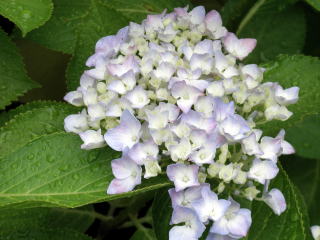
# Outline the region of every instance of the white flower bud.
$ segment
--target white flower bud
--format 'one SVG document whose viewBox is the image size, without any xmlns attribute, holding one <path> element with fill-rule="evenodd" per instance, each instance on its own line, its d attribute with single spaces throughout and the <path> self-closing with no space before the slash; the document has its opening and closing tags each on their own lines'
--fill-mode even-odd
<svg viewBox="0 0 320 240">
<path fill-rule="evenodd" d="M 216 177 L 219 173 L 221 169 L 223 166 L 224 165 L 215 162 L 211 164 L 210 164 L 207 170 L 208 173 L 210 177 Z"/>
<path fill-rule="evenodd" d="M 227 164 L 229 165 L 224 165 L 222 166 L 220 171 L 219 172 L 219 178 L 223 180 L 223 181 L 228 183 L 229 182 L 234 179 L 237 173 L 234 168 L 233 164 Z"/>
<path fill-rule="evenodd" d="M 256 198 L 256 197 L 260 192 L 261 191 L 257 190 L 255 186 L 252 186 L 247 188 L 243 191 L 245 192 L 243 193 L 246 198 L 251 201 Z"/>
</svg>

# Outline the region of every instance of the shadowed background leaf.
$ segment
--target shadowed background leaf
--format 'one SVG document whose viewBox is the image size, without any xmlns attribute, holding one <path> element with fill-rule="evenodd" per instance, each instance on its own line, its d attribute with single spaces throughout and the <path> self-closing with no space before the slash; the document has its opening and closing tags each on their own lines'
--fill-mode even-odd
<svg viewBox="0 0 320 240">
<path fill-rule="evenodd" d="M 0 15 L 4 16 L 17 25 L 21 30 L 24 36 L 29 32 L 34 29 L 39 27 L 45 23 L 51 16 L 51 14 L 53 7 L 51 0 L 27 0 L 29 1 L 21 0 L 7 0 L 1 1 L 0 8 Z"/>
<path fill-rule="evenodd" d="M 31 80 L 26 74 L 23 61 L 17 50 L 16 46 L 10 40 L 6 33 L 0 29 L 0 60 L 1 58 L 0 65 L 0 110 L 13 101 L 17 100 L 17 98 L 32 88 L 39 87 L 39 84 Z"/>
</svg>

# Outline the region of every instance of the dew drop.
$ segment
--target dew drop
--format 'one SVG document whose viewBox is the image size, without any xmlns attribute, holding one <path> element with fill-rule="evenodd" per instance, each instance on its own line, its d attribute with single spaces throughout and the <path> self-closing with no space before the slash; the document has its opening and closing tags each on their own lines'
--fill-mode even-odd
<svg viewBox="0 0 320 240">
<path fill-rule="evenodd" d="M 48 123 L 45 127 L 45 131 L 48 133 L 50 133 L 54 131 L 55 129 L 55 127 L 49 124 Z"/>
<path fill-rule="evenodd" d="M 12 170 L 13 169 L 17 169 L 18 167 L 18 165 L 19 164 L 15 163 L 11 165 Z"/>
<path fill-rule="evenodd" d="M 75 174 L 71 177 L 75 180 L 78 180 L 79 179 L 79 175 L 77 174 Z"/>
<path fill-rule="evenodd" d="M 293 221 L 297 221 L 299 218 L 298 214 L 294 213 L 291 215 L 291 220 Z"/>
<path fill-rule="evenodd" d="M 52 163 L 56 160 L 55 159 L 53 156 L 48 156 L 46 159 L 47 162 Z"/>
<path fill-rule="evenodd" d="M 28 10 L 23 10 L 22 12 L 22 16 L 24 20 L 30 19 L 32 15 L 30 11 Z"/>
<path fill-rule="evenodd" d="M 33 153 L 31 155 L 30 153 L 27 157 L 28 161 L 29 160 L 35 159 L 33 158 L 35 157 Z"/>
<path fill-rule="evenodd" d="M 94 152 L 92 152 L 88 154 L 87 162 L 89 163 L 93 162 L 96 158 L 96 153 Z"/>
<path fill-rule="evenodd" d="M 69 166 L 67 165 L 63 165 L 59 167 L 59 170 L 63 172 L 67 171 L 69 168 Z"/>
</svg>

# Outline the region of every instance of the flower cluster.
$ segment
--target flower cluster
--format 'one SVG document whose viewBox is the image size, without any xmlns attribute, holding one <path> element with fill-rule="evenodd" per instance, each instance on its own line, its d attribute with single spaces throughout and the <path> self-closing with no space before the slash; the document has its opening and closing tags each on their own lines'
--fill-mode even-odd
<svg viewBox="0 0 320 240">
<path fill-rule="evenodd" d="M 240 62 L 256 47 L 256 39 L 240 39 L 223 27 L 219 13 L 214 10 L 206 14 L 205 9 L 200 6 L 188 12 L 188 8 L 176 8 L 174 12 L 148 16 L 141 24 L 133 23 L 122 29 L 115 35 L 104 37 L 97 42 L 94 54 L 85 62 L 90 69 L 85 71 L 80 80 L 80 87 L 64 96 L 66 101 L 76 106 L 84 106 L 81 113 L 68 116 L 65 120 L 65 130 L 78 134 L 83 141 L 81 148 L 90 149 L 108 146 L 117 151 L 122 152 L 122 157 L 111 162 L 114 177 L 107 190 L 108 195 L 132 191 L 145 178 L 155 177 L 165 171 L 174 186 L 169 192 L 172 202 L 173 212 L 171 222 L 170 239 L 197 239 L 204 233 L 205 225 L 212 224 L 208 239 L 238 239 L 246 236 L 251 224 L 251 211 L 242 207 L 233 199 L 243 197 L 251 201 L 255 199 L 266 202 L 278 216 L 286 209 L 286 200 L 279 189 L 268 189 L 269 182 L 280 172 L 277 166 L 278 157 L 283 154 L 292 154 L 294 149 L 284 138 L 285 133 L 282 129 L 276 137 L 262 136 L 262 130 L 258 129 L 259 124 L 275 119 L 285 121 L 293 114 L 286 107 L 298 100 L 299 87 L 284 89 L 277 83 L 268 82 L 262 83 L 264 69 L 254 64 L 245 65 Z"/>
</svg>

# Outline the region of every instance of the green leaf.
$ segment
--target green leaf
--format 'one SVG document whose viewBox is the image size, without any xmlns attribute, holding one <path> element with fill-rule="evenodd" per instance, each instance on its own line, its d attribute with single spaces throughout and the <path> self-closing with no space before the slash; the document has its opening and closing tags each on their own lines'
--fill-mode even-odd
<svg viewBox="0 0 320 240">
<path fill-rule="evenodd" d="M 0 110 L 13 101 L 17 100 L 17 98 L 32 88 L 39 87 L 39 84 L 31 80 L 27 75 L 25 70 L 23 61 L 17 50 L 16 46 L 12 43 L 7 35 L 0 29 L 0 84 Z M 1 2 L 0 6 L 3 4 Z"/>
<path fill-rule="evenodd" d="M 53 50 L 58 51 L 69 54 L 73 53 L 76 37 L 74 26 L 69 22 L 67 22 L 53 15 L 49 21 L 42 27 L 31 32 L 27 35 L 26 39 L 33 41 L 48 48 Z"/>
<path fill-rule="evenodd" d="M 35 30 L 28 34 L 27 39 L 31 40 L 40 44 L 50 49 L 63 52 L 64 53 L 72 54 L 76 43 L 76 34 L 77 24 L 88 14 L 90 6 L 90 1 L 86 0 L 54 0 L 55 7 L 51 19 L 43 26 Z"/>
<path fill-rule="evenodd" d="M 305 204 L 302 195 L 291 181 L 285 171 L 281 168 L 280 172 L 276 178 L 271 184 L 271 188 L 279 188 L 283 193 L 287 203 L 287 209 L 279 216 L 275 215 L 269 207 L 265 203 L 261 202 L 253 201 L 252 208 L 252 225 L 246 240 L 271 240 L 311 240 L 309 220 Z"/>
<path fill-rule="evenodd" d="M 320 208 L 319 204 L 320 198 L 320 160 L 310 159 L 306 159 L 295 156 L 287 157 L 282 160 L 284 167 L 288 173 L 293 182 L 294 182 L 301 192 L 303 196 L 308 207 L 311 225 L 320 225 Z"/>
<path fill-rule="evenodd" d="M 269 207 L 263 202 L 254 201 L 251 207 L 253 222 L 249 234 L 246 239 L 249 240 L 295 240 L 311 240 L 308 217 L 305 204 L 300 193 L 293 184 L 285 172 L 281 169 L 280 173 L 277 177 L 275 181 L 272 182 L 271 187 L 279 188 L 283 193 L 287 202 L 287 210 L 280 216 L 275 215 Z M 171 226 L 169 224 L 172 213 L 171 201 L 167 189 L 162 189 L 157 191 L 152 209 L 153 211 L 153 220 L 155 233 L 158 239 L 159 240 L 167 240 Z"/>
<path fill-rule="evenodd" d="M 24 36 L 33 29 L 37 28 L 42 25 L 50 18 L 53 7 L 51 0 L 7 0 L 1 1 L 0 8 L 0 14 L 7 18 L 11 21 L 15 23 L 21 30 Z"/>
<path fill-rule="evenodd" d="M 303 9 L 297 6 L 284 7 L 293 1 L 289 1 L 259 0 L 250 10 L 246 16 L 243 19 L 236 33 L 241 37 L 257 38 L 257 48 L 246 58 L 246 62 L 250 62 L 257 63 L 269 61 L 273 59 L 280 54 L 293 54 L 300 53 L 304 46 L 306 28 L 306 24 Z"/>
<path fill-rule="evenodd" d="M 223 21 L 223 25 L 227 27 L 229 31 L 231 30 L 235 31 L 236 28 L 243 17 L 256 2 L 256 0 L 228 0 L 221 10 L 222 19 Z"/>
<path fill-rule="evenodd" d="M 8 233 L 0 233 L 0 237 L 1 239 L 10 240 L 24 240 L 28 239 L 37 240 L 71 240 L 69 239 L 76 240 L 91 240 L 93 239 L 84 234 L 75 231 L 70 229 L 58 228 L 40 228 L 36 226 L 32 227 L 33 228 L 19 229 L 18 231 L 14 231 L 7 234 Z"/>
<path fill-rule="evenodd" d="M 28 104 L 23 107 L 17 109 L 15 112 L 22 112 L 17 114 L 13 119 L 6 123 L 5 127 L 0 128 L 0 158 L 5 156 L 32 141 L 44 135 L 56 132 L 64 131 L 63 125 L 63 121 L 66 116 L 76 111 L 76 108 L 70 105 L 63 103 L 55 103 L 53 102 L 49 104 L 44 104 L 44 107 L 40 108 L 32 108 L 28 111 L 29 105 Z"/>
<path fill-rule="evenodd" d="M 45 101 L 35 101 L 27 103 L 23 105 L 21 105 L 16 108 L 9 110 L 11 111 L 1 113 L 0 116 L 0 125 L 1 127 L 6 124 L 9 120 L 13 118 L 17 115 L 32 110 L 45 107 L 50 107 L 53 105 L 58 104 L 58 105 L 60 104 L 54 101 L 47 100 Z M 61 104 L 61 108 L 62 108 L 67 105 L 64 104 Z"/>
<path fill-rule="evenodd" d="M 136 231 L 130 239 L 131 240 L 157 240 L 156 236 L 155 235 L 153 230 L 151 229 L 143 228 L 145 229 L 140 229 Z"/>
<path fill-rule="evenodd" d="M 171 227 L 170 225 L 169 225 L 172 213 L 172 206 L 170 196 L 169 198 L 168 188 L 163 188 L 165 189 L 158 190 L 155 195 L 152 208 L 153 225 L 156 236 L 158 240 L 165 240 L 169 239 L 169 231 Z"/>
<path fill-rule="evenodd" d="M 304 0 L 309 4 L 315 9 L 318 11 L 320 11 L 320 0 Z"/>
<path fill-rule="evenodd" d="M 61 133 L 56 133 L 38 138 L 9 155 L 0 160 L 0 165 L 1 169 L 0 174 L 1 181 L 0 186 L 0 206 L 21 203 L 22 206 L 25 202 L 30 207 L 39 205 L 39 201 L 44 206 L 76 207 L 96 202 L 108 201 L 114 199 L 132 196 L 139 193 L 159 188 L 169 184 L 165 177 L 152 178 L 148 180 L 144 180 L 141 185 L 131 192 L 117 195 L 107 195 L 105 192 L 109 183 L 113 178 L 110 161 L 119 157 L 119 153 L 107 148 L 104 148 L 88 151 L 80 149 L 81 141 L 79 137 L 73 134 Z"/>
<path fill-rule="evenodd" d="M 109 0 L 105 2 L 107 6 L 114 9 L 122 14 L 131 21 L 139 23 L 146 18 L 146 15 L 151 14 L 157 14 L 163 12 L 165 8 L 170 12 L 176 7 L 184 7 L 188 5 L 191 6 L 190 1 L 186 0 L 177 0 L 173 1 L 169 0 L 143 0 L 139 1 L 133 0 Z"/>
<path fill-rule="evenodd" d="M 287 129 L 286 133 L 286 137 L 295 148 L 297 153 L 301 156 L 308 158 L 315 158 L 313 159 L 319 158 L 320 154 L 319 142 L 316 140 L 320 140 L 320 114 L 313 115 L 307 115 L 303 121 L 299 122 L 294 126 Z"/>
<path fill-rule="evenodd" d="M 24 229 L 33 228 L 36 226 L 44 229 L 49 226 L 52 228 L 65 228 L 74 230 L 80 232 L 85 232 L 93 222 L 95 218 L 94 215 L 93 207 L 89 205 L 81 208 L 72 209 L 58 208 L 29 208 L 25 209 L 17 208 L 12 208 L 0 209 L 0 232 L 9 234 L 11 232 Z"/>
<path fill-rule="evenodd" d="M 311 121 L 319 121 L 317 116 L 306 117 L 315 114 L 319 114 L 320 94 L 318 90 L 320 87 L 320 62 L 319 58 L 300 55 L 291 56 L 283 55 L 278 57 L 275 61 L 266 65 L 267 69 L 264 76 L 264 81 L 279 82 L 283 87 L 288 88 L 294 86 L 298 86 L 300 89 L 298 103 L 288 106 L 289 110 L 293 112 L 293 116 L 286 121 L 271 121 L 261 126 L 267 135 L 274 135 L 282 128 L 286 129 L 288 132 L 287 140 L 292 142 L 296 148 L 299 155 L 307 157 L 320 156 L 312 151 L 315 147 L 316 142 L 311 138 L 307 140 L 306 144 L 310 143 L 311 146 L 305 146 L 301 139 L 307 139 L 306 132 L 312 131 L 312 135 L 316 137 L 319 136 L 319 125 Z M 299 139 L 296 138 L 298 132 L 303 132 L 303 135 L 299 135 Z M 305 148 L 312 146 L 310 149 Z"/>
</svg>

